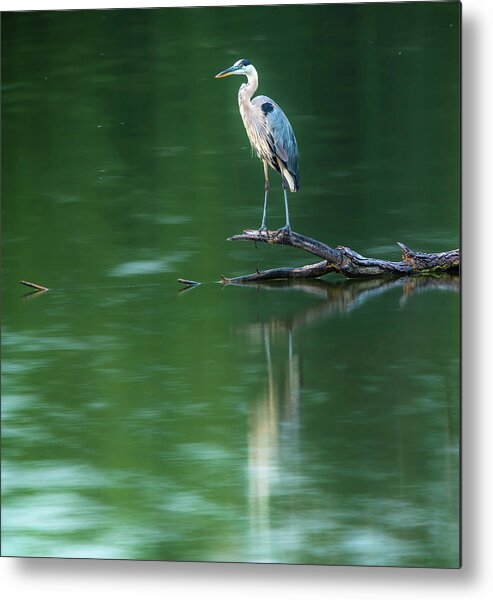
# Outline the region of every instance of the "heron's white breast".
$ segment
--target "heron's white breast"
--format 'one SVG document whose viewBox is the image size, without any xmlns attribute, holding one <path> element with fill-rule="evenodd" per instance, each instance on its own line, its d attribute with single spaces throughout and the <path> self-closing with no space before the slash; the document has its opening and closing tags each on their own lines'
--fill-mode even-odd
<svg viewBox="0 0 493 600">
<path fill-rule="evenodd" d="M 267 160 L 272 160 L 272 151 L 268 141 L 269 137 L 265 116 L 258 106 L 252 105 L 250 101 L 245 102 L 241 97 L 241 89 L 240 87 L 239 100 L 239 108 L 243 123 L 251 145 L 257 154 L 259 158 Z"/>
</svg>

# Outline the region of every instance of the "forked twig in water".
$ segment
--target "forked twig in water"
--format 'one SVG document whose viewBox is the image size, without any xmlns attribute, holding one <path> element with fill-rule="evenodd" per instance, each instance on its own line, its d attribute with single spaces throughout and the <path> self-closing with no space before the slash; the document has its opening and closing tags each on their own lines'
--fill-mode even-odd
<svg viewBox="0 0 493 600">
<path fill-rule="evenodd" d="M 21 284 L 39 291 L 47 291 L 50 289 L 49 288 L 30 282 L 23 280 L 21 280 L 20 283 Z"/>
</svg>

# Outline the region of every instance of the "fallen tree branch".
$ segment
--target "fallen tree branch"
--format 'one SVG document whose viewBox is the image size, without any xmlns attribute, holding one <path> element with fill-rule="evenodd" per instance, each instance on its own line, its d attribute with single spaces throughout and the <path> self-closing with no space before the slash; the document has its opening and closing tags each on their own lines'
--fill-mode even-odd
<svg viewBox="0 0 493 600">
<path fill-rule="evenodd" d="M 332 272 L 341 274 L 349 278 L 370 277 L 400 277 L 408 275 L 423 275 L 458 272 L 460 264 L 460 256 L 459 249 L 436 253 L 423 253 L 413 251 L 403 244 L 398 242 L 402 252 L 402 260 L 398 262 L 364 257 L 348 247 L 340 246 L 333 248 L 322 242 L 294 232 L 289 233 L 281 229 L 276 231 L 270 231 L 246 230 L 241 234 L 230 237 L 228 241 L 251 241 L 276 245 L 291 246 L 305 251 L 324 260 L 300 267 L 286 267 L 268 270 L 238 277 L 231 278 L 221 277 L 221 283 L 238 283 L 279 279 L 304 279 L 317 278 Z"/>
</svg>

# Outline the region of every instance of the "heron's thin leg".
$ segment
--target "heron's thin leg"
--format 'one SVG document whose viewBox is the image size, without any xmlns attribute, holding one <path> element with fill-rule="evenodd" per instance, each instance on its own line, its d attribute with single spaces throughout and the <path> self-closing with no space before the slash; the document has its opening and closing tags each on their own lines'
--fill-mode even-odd
<svg viewBox="0 0 493 600">
<path fill-rule="evenodd" d="M 284 228 L 283 229 L 289 233 L 291 232 L 291 228 L 289 219 L 288 198 L 288 186 L 287 182 L 283 179 L 282 185 L 283 189 L 285 206 L 286 218 L 286 224 Z"/>
<path fill-rule="evenodd" d="M 266 230 L 266 215 L 268 195 L 269 188 L 268 169 L 268 163 L 265 161 L 263 161 L 264 168 L 265 184 L 265 190 L 264 203 L 262 223 L 261 227 L 259 231 L 261 232 L 265 230 Z"/>
</svg>

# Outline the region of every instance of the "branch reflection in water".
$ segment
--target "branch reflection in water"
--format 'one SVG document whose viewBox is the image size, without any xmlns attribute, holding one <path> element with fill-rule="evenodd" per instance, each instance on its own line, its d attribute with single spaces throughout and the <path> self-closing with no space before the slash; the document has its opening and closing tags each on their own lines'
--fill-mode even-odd
<svg viewBox="0 0 493 600">
<path fill-rule="evenodd" d="M 453 275 L 444 275 L 439 277 L 401 278 L 396 280 L 380 279 L 343 281 L 334 283 L 321 280 L 265 282 L 261 284 L 238 284 L 247 287 L 259 287 L 285 293 L 300 291 L 320 299 L 320 302 L 284 319 L 273 318 L 243 327 L 239 333 L 258 346 L 263 346 L 266 370 L 266 385 L 251 408 L 248 438 L 248 464 L 251 560 L 262 562 L 272 562 L 289 560 L 286 549 L 295 556 L 305 544 L 303 531 L 306 525 L 299 517 L 302 510 L 305 489 L 302 469 L 301 414 L 303 367 L 302 355 L 296 348 L 296 334 L 301 330 L 335 314 L 350 313 L 371 299 L 397 288 L 403 289 L 398 305 L 403 307 L 412 295 L 437 290 L 460 292 L 460 277 Z M 281 514 L 275 509 L 284 496 L 291 505 L 283 512 L 282 524 L 273 516 Z M 274 361 L 272 345 L 282 348 L 280 360 Z M 281 556 L 275 551 L 283 547 L 284 552 Z"/>
</svg>

